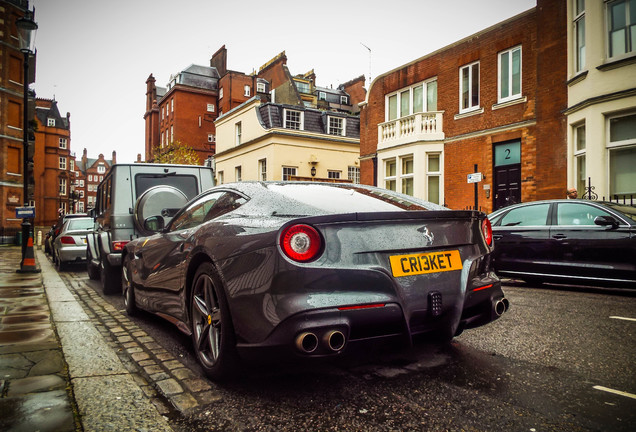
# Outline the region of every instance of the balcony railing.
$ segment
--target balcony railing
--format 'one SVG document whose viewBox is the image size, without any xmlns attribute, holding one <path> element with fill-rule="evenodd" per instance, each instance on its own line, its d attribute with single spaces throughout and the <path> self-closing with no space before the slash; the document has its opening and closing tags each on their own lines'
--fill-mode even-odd
<svg viewBox="0 0 636 432">
<path fill-rule="evenodd" d="M 443 130 L 443 112 L 439 111 L 435 112 L 430 112 L 418 113 L 387 122 L 378 124 L 378 147 L 381 148 L 391 147 L 398 144 L 413 143 L 419 141 L 436 141 L 443 140 L 445 136 Z"/>
</svg>

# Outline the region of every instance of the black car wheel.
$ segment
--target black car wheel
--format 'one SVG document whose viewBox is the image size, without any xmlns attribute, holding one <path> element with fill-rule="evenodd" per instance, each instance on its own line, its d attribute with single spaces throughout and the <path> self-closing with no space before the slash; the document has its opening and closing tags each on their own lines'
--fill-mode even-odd
<svg viewBox="0 0 636 432">
<path fill-rule="evenodd" d="M 87 263 L 87 271 L 89 279 L 93 280 L 97 280 L 100 279 L 100 270 L 99 266 L 96 266 L 92 261 L 92 257 L 90 252 L 87 247 L 87 257 L 86 255 Z"/>
<path fill-rule="evenodd" d="M 66 264 L 60 259 L 58 254 L 57 253 L 54 255 L 54 259 L 55 265 L 58 271 L 62 271 L 66 269 Z"/>
<path fill-rule="evenodd" d="M 113 294 L 121 292 L 120 282 L 120 278 L 116 267 L 111 266 L 108 262 L 106 258 L 104 253 L 102 252 L 101 256 L 100 265 L 100 275 L 101 283 L 103 290 L 103 294 Z"/>
<path fill-rule="evenodd" d="M 213 379 L 218 380 L 231 376 L 234 371 L 237 360 L 235 345 L 235 338 L 228 307 L 223 294 L 221 287 L 213 281 L 214 267 L 208 263 L 204 263 L 199 268 L 195 276 L 190 303 L 190 314 L 192 322 L 192 336 L 194 348 L 198 358 L 207 376 Z"/>
<path fill-rule="evenodd" d="M 126 311 L 129 316 L 133 316 L 137 315 L 138 309 L 136 305 L 135 300 L 134 288 L 132 284 L 132 274 L 130 268 L 131 260 L 127 255 L 122 265 L 122 275 L 121 282 L 122 286 L 125 308 Z"/>
</svg>

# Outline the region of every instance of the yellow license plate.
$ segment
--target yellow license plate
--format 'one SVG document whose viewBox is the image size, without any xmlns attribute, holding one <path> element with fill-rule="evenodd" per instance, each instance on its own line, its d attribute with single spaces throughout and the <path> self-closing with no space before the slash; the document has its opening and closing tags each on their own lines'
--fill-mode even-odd
<svg viewBox="0 0 636 432">
<path fill-rule="evenodd" d="M 457 250 L 445 251 L 429 253 L 390 256 L 390 263 L 393 276 L 396 277 L 410 276 L 431 273 L 462 270 L 462 263 L 458 249 Z"/>
</svg>

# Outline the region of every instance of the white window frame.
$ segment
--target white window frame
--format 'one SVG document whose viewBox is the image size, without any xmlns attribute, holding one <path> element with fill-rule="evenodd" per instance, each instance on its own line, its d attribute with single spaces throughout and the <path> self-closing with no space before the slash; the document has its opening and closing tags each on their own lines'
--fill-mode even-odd
<svg viewBox="0 0 636 432">
<path fill-rule="evenodd" d="M 266 89 L 266 84 L 262 82 L 258 82 L 257 85 L 257 93 L 265 93 Z"/>
<path fill-rule="evenodd" d="M 425 158 L 426 156 L 426 200 L 430 200 L 430 178 L 434 177 L 438 178 L 438 196 L 440 201 L 438 204 L 443 205 L 443 192 L 442 194 L 443 184 L 442 170 L 443 164 L 443 152 L 427 152 Z M 438 156 L 439 171 L 432 171 L 430 167 L 430 156 Z"/>
<path fill-rule="evenodd" d="M 67 168 L 67 162 L 66 157 L 60 156 L 59 159 L 59 169 L 62 170 L 66 170 Z"/>
<path fill-rule="evenodd" d="M 414 111 L 415 99 L 414 101 L 415 94 L 414 90 L 421 86 L 422 88 L 422 112 L 430 112 L 428 105 L 428 86 L 433 83 L 437 83 L 437 76 L 429 79 L 416 83 L 408 87 L 402 88 L 397 91 L 385 95 L 385 121 L 392 121 L 401 118 L 401 113 L 402 99 L 408 90 L 409 104 L 409 112 L 407 115 L 417 114 Z M 396 97 L 397 108 L 396 117 L 393 119 L 390 118 L 389 105 L 389 99 L 394 96 Z"/>
<path fill-rule="evenodd" d="M 320 91 L 319 91 L 318 95 L 318 99 L 321 100 L 326 101 L 326 92 Z"/>
<path fill-rule="evenodd" d="M 223 88 L 222 86 L 219 90 L 219 99 L 222 99 L 223 97 Z"/>
<path fill-rule="evenodd" d="M 100 163 L 97 167 L 97 172 L 100 174 L 104 174 L 106 172 L 106 168 L 105 165 L 101 164 Z"/>
<path fill-rule="evenodd" d="M 56 125 L 56 120 L 53 118 L 47 118 L 47 126 L 50 127 L 55 127 Z"/>
<path fill-rule="evenodd" d="M 67 149 L 68 147 L 68 142 L 67 138 L 60 137 L 59 140 L 59 148 L 62 149 Z"/>
<path fill-rule="evenodd" d="M 574 67 L 575 74 L 581 72 L 585 69 L 585 48 L 586 44 L 585 40 L 586 36 L 585 13 L 585 0 L 572 0 L 573 4 L 573 35 Z M 579 5 L 581 6 L 579 11 Z"/>
<path fill-rule="evenodd" d="M 174 98 L 172 98 L 170 102 L 170 112 L 173 113 L 174 111 Z"/>
<path fill-rule="evenodd" d="M 244 97 L 250 97 L 251 91 L 251 89 L 249 85 L 244 85 Z"/>
<path fill-rule="evenodd" d="M 242 141 L 242 122 L 238 121 L 240 122 L 235 123 L 235 146 L 240 146 Z"/>
<path fill-rule="evenodd" d="M 398 170 L 397 161 L 397 157 L 392 157 L 383 160 L 383 174 L 384 179 L 383 183 L 385 189 L 397 191 L 397 168 Z M 387 175 L 387 170 L 390 164 L 395 165 L 395 175 Z M 388 182 L 393 182 L 395 186 L 395 190 L 386 186 Z"/>
<path fill-rule="evenodd" d="M 60 177 L 59 180 L 58 185 L 58 189 L 59 195 L 61 195 L 65 196 L 67 193 L 67 185 L 66 178 Z"/>
<path fill-rule="evenodd" d="M 360 168 L 356 166 L 348 166 L 348 180 L 352 181 L 352 183 L 356 184 L 360 184 Z"/>
<path fill-rule="evenodd" d="M 294 110 L 288 109 L 284 109 L 283 118 L 283 128 L 295 130 L 304 130 L 304 111 Z M 288 118 L 288 114 L 293 114 L 299 114 L 299 121 L 293 120 L 293 124 L 299 127 L 290 127 L 291 122 L 289 122 Z"/>
<path fill-rule="evenodd" d="M 613 5 L 625 3 L 625 15 L 626 21 L 630 16 L 630 2 L 627 0 L 614 0 L 606 2 L 606 8 L 605 12 L 606 16 L 606 37 L 607 55 L 609 59 L 617 59 L 630 56 L 636 54 L 636 43 L 630 47 L 632 39 L 636 39 L 636 37 L 632 36 L 630 37 L 632 31 L 636 31 L 635 23 L 631 23 L 631 26 L 627 24 L 627 20 L 624 24 L 624 28 L 625 34 L 622 41 L 625 43 L 625 51 L 617 54 L 612 53 L 613 48 L 611 31 L 612 29 L 612 24 L 611 9 Z"/>
<path fill-rule="evenodd" d="M 215 141 L 215 135 L 213 134 L 208 134 L 208 142 L 210 143 L 214 143 Z"/>
<path fill-rule="evenodd" d="M 334 116 L 328 116 L 328 128 L 327 132 L 329 135 L 346 136 L 346 118 Z M 340 123 L 339 126 L 332 125 L 332 122 Z"/>
<path fill-rule="evenodd" d="M 260 159 L 258 162 L 258 170 L 259 180 L 262 181 L 267 181 L 267 159 Z"/>
<path fill-rule="evenodd" d="M 297 173 L 298 167 L 284 166 L 282 168 L 282 180 L 284 181 L 288 181 L 290 176 L 297 176 Z"/>
<path fill-rule="evenodd" d="M 218 171 L 217 176 L 218 185 L 219 184 L 223 184 L 224 182 L 224 172 L 222 171 Z"/>
<path fill-rule="evenodd" d="M 235 181 L 238 182 L 242 181 L 242 165 L 241 167 L 240 165 L 235 167 Z"/>
<path fill-rule="evenodd" d="M 481 109 L 480 108 L 480 82 L 481 76 L 480 65 L 480 61 L 476 61 L 459 67 L 459 113 L 466 113 Z M 463 96 L 464 92 L 463 81 L 464 70 L 468 70 L 468 106 L 464 107 L 463 104 Z M 478 75 L 477 80 L 477 103 L 473 105 L 473 82 L 474 66 L 477 65 L 477 71 Z"/>
<path fill-rule="evenodd" d="M 501 103 L 522 98 L 522 85 L 523 81 L 522 76 L 522 46 L 519 45 L 503 51 L 498 54 L 498 102 Z M 508 54 L 508 96 L 502 98 L 502 91 L 504 90 L 502 87 L 502 61 L 504 54 Z M 513 94 L 513 54 L 517 51 L 519 51 L 519 92 Z"/>
<path fill-rule="evenodd" d="M 348 105 L 348 96 L 344 96 L 342 94 L 340 97 L 340 104 L 344 105 Z"/>
<path fill-rule="evenodd" d="M 215 112 L 215 104 L 211 103 L 207 103 L 207 112 Z"/>
<path fill-rule="evenodd" d="M 414 154 L 408 154 L 399 157 L 400 164 L 399 169 L 398 175 L 399 179 L 401 193 L 406 194 L 413 196 L 414 194 L 414 188 L 415 184 L 414 179 L 415 175 Z M 412 180 L 412 193 L 408 194 L 404 189 L 405 181 L 407 180 Z M 404 163 L 410 161 L 412 165 L 411 173 L 404 173 Z"/>
</svg>

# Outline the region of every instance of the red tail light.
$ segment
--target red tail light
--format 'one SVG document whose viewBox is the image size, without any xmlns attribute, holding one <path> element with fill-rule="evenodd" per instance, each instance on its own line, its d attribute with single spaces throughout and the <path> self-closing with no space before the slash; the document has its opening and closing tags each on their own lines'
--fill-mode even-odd
<svg viewBox="0 0 636 432">
<path fill-rule="evenodd" d="M 293 260 L 300 262 L 307 262 L 317 258 L 322 248 L 322 241 L 320 236 L 316 229 L 308 225 L 298 224 L 286 228 L 282 233 L 280 239 L 281 248 L 286 255 Z"/>
<path fill-rule="evenodd" d="M 74 239 L 70 236 L 63 236 L 60 238 L 60 242 L 63 244 L 76 244 Z"/>
<path fill-rule="evenodd" d="M 488 218 L 485 218 L 482 222 L 481 227 L 483 236 L 486 243 L 489 247 L 493 245 L 493 236 L 491 223 Z"/>
<path fill-rule="evenodd" d="M 115 252 L 124 250 L 125 245 L 130 241 L 113 241 L 112 244 L 112 251 L 116 251 Z"/>
</svg>

